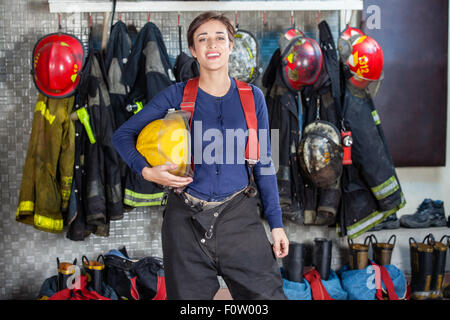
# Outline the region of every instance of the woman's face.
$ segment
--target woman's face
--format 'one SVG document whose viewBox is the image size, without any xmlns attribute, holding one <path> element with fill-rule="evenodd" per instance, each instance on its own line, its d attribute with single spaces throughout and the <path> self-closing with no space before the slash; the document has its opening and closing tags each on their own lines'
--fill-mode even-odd
<svg viewBox="0 0 450 320">
<path fill-rule="evenodd" d="M 191 53 L 194 58 L 196 58 L 201 67 L 211 71 L 223 68 L 228 69 L 228 60 L 233 47 L 233 42 L 230 42 L 226 27 L 223 23 L 217 20 L 211 20 L 201 25 L 194 33 L 194 47 L 190 48 Z"/>
</svg>

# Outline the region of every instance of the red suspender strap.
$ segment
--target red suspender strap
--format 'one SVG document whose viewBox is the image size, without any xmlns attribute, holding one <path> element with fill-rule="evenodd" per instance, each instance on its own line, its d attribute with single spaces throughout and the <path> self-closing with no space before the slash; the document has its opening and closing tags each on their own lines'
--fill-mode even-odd
<svg viewBox="0 0 450 320">
<path fill-rule="evenodd" d="M 182 103 L 180 104 L 180 108 L 181 110 L 190 112 L 191 115 L 190 120 L 190 129 L 191 127 L 194 111 L 196 98 L 199 84 L 199 77 L 195 77 L 197 78 L 190 79 L 187 83 L 184 90 Z"/>
<path fill-rule="evenodd" d="M 256 164 L 259 160 L 259 144 L 257 134 L 257 119 L 253 94 L 251 87 L 247 83 L 235 79 L 244 113 L 249 133 L 248 139 L 245 152 L 245 159 L 251 164 Z M 189 80 L 184 88 L 183 99 L 179 109 L 190 112 L 191 115 L 190 120 L 190 128 L 191 128 L 199 82 L 199 77 L 198 77 Z"/>
<path fill-rule="evenodd" d="M 256 164 L 259 160 L 259 145 L 257 133 L 257 119 L 254 99 L 251 87 L 246 83 L 242 81 L 235 79 L 238 89 L 240 98 L 244 112 L 245 117 L 249 133 L 248 139 L 245 152 L 245 159 L 251 164 Z"/>
</svg>

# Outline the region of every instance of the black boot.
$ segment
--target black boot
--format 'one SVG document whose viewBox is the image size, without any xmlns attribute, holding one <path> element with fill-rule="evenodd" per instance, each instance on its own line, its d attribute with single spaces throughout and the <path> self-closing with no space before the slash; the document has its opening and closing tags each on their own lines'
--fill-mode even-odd
<svg viewBox="0 0 450 320">
<path fill-rule="evenodd" d="M 322 280 L 328 280 L 328 278 L 330 273 L 331 263 L 332 245 L 332 241 L 328 239 L 322 238 L 314 238 L 313 259 L 313 265 L 320 274 Z"/>
<path fill-rule="evenodd" d="M 77 261 L 77 259 L 74 260 L 73 263 L 67 262 L 60 262 L 58 257 L 57 260 L 57 267 L 58 273 L 57 290 L 60 291 L 67 288 L 67 281 L 70 276 L 75 273 L 75 268 Z"/>
<path fill-rule="evenodd" d="M 433 251 L 432 242 L 435 242 L 429 237 L 433 235 L 428 235 L 422 243 L 418 243 L 411 237 L 409 240 L 410 248 L 411 270 L 411 299 L 418 300 L 425 300 L 430 298 L 431 292 L 431 281 L 433 270 Z M 424 242 L 428 237 L 428 243 Z"/>
<path fill-rule="evenodd" d="M 431 291 L 430 298 L 433 299 L 442 299 L 443 297 L 442 286 L 445 274 L 446 256 L 447 249 L 449 244 L 449 240 L 450 236 L 443 236 L 439 242 L 434 242 L 433 247 L 433 270 L 430 287 Z M 446 243 L 443 242 L 447 239 Z"/>
<path fill-rule="evenodd" d="M 102 294 L 102 290 L 103 274 L 105 267 L 103 254 L 97 257 L 97 261 L 90 261 L 86 256 L 82 256 L 83 266 L 87 277 L 88 285 L 92 287 L 97 293 Z M 98 261 L 101 257 L 103 262 Z"/>
<path fill-rule="evenodd" d="M 303 243 L 290 242 L 289 247 L 289 254 L 283 258 L 282 262 L 283 266 L 283 278 L 284 278 L 290 281 L 299 282 L 299 283 L 303 282 L 303 273 L 305 254 L 305 249 Z"/>
</svg>

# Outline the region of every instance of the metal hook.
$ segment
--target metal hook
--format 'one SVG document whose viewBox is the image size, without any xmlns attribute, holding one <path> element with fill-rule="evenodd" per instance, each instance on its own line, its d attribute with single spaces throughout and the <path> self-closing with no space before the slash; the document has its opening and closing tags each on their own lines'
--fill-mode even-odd
<svg viewBox="0 0 450 320">
<path fill-rule="evenodd" d="M 180 24 L 180 16 L 181 16 L 180 12 L 178 12 L 177 17 L 177 25 L 179 28 Z"/>
<path fill-rule="evenodd" d="M 291 11 L 291 27 L 294 28 L 295 28 L 294 15 L 294 11 Z"/>
<path fill-rule="evenodd" d="M 148 22 L 150 22 L 151 14 L 152 13 L 148 12 Z"/>
<path fill-rule="evenodd" d="M 61 26 L 61 15 L 62 14 L 58 13 L 58 31 L 61 31 L 62 27 Z"/>
<path fill-rule="evenodd" d="M 238 27 L 238 14 L 236 10 L 234 14 L 235 18 L 235 28 L 237 31 Z"/>
<path fill-rule="evenodd" d="M 318 19 L 317 23 L 320 24 L 321 18 L 321 12 L 319 9 L 318 14 L 318 18 L 316 19 Z"/>
<path fill-rule="evenodd" d="M 263 25 L 266 25 L 267 23 L 266 11 L 264 11 L 263 16 Z"/>
</svg>

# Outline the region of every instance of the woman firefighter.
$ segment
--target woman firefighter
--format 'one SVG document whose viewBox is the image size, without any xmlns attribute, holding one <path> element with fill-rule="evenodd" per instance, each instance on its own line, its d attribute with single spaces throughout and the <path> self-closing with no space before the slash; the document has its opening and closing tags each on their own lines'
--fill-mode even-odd
<svg viewBox="0 0 450 320">
<path fill-rule="evenodd" d="M 162 243 L 167 299 L 212 299 L 219 288 L 218 274 L 224 279 L 234 299 L 286 299 L 283 291 L 281 274 L 276 258 L 283 258 L 288 254 L 289 242 L 283 227 L 275 171 L 271 158 L 267 109 L 263 94 L 258 87 L 230 78 L 228 71 L 228 60 L 233 47 L 234 27 L 228 18 L 221 14 L 206 12 L 196 17 L 190 25 L 187 34 L 188 44 L 192 55 L 200 65 L 200 77 L 176 83 L 161 92 L 140 111 L 120 127 L 113 136 L 113 144 L 128 165 L 145 179 L 169 187 L 162 228 Z M 184 164 L 163 163 L 152 166 L 151 159 L 140 153 L 136 146 L 136 138 L 148 124 L 161 120 L 151 131 L 161 131 L 164 126 L 164 118 L 179 111 L 189 112 L 190 134 L 194 145 L 192 174 L 186 174 L 191 166 Z M 273 245 L 269 241 L 258 213 L 255 194 L 259 191 L 264 210 L 271 232 Z M 226 134 L 230 129 L 245 134 L 244 139 Z M 258 161 L 260 145 L 265 156 L 266 161 Z M 213 144 L 217 147 L 211 152 L 211 132 L 215 133 Z M 214 161 L 207 160 L 208 151 Z M 163 141 L 161 134 L 154 134 Z M 171 117 L 172 124 L 177 118 Z"/>
</svg>

